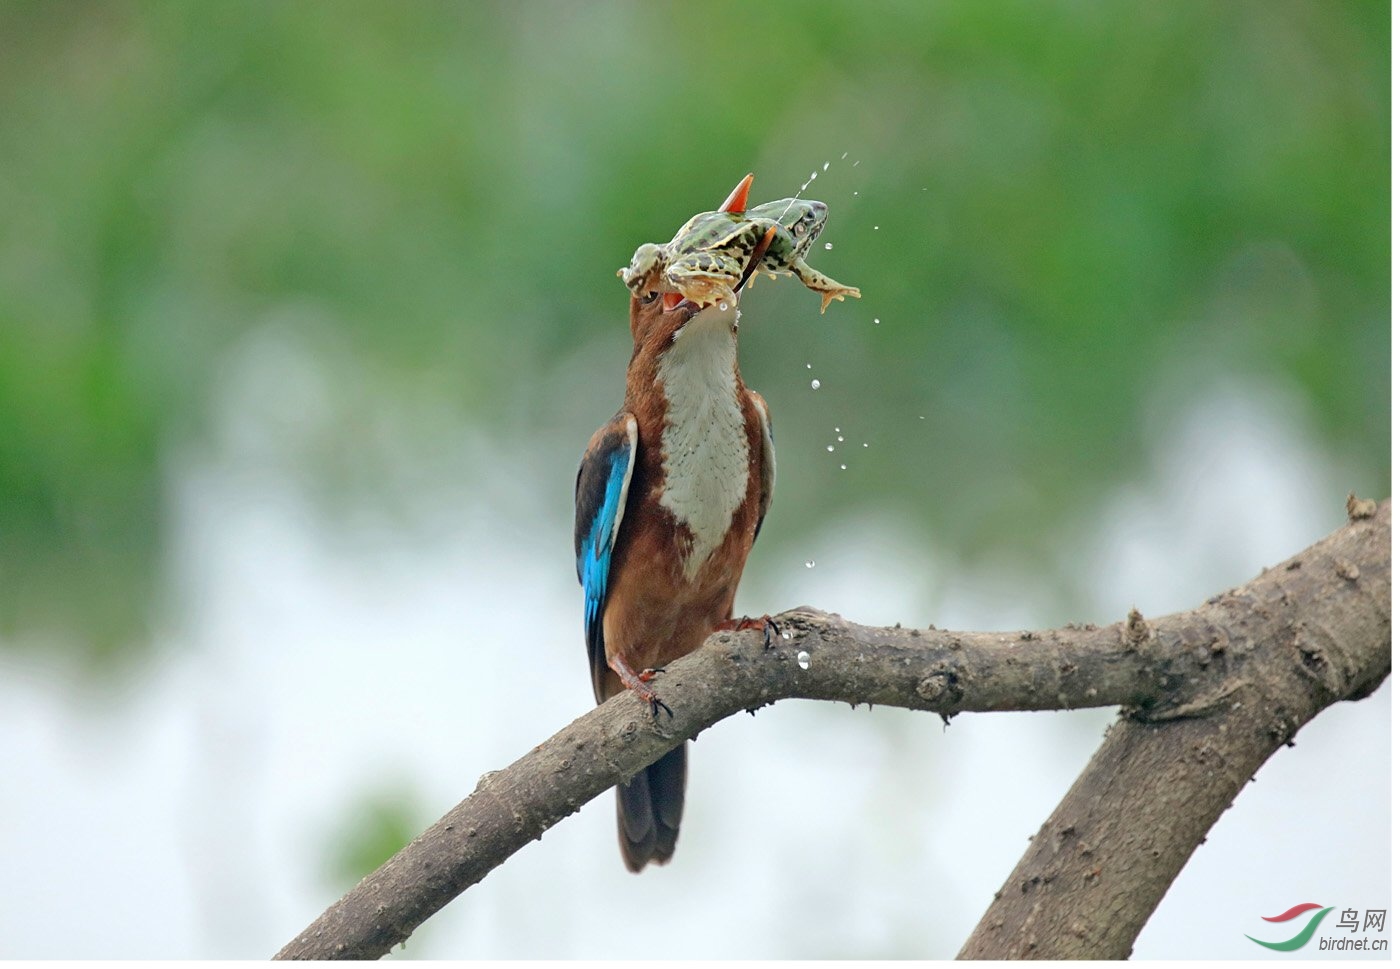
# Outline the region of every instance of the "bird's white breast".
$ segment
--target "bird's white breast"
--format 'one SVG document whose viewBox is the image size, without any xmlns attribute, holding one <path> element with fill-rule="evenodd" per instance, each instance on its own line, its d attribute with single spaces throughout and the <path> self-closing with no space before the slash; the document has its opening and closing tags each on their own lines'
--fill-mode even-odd
<svg viewBox="0 0 1400 969">
<path fill-rule="evenodd" d="M 683 563 L 686 579 L 693 580 L 709 556 L 721 544 L 748 489 L 749 445 L 737 394 L 736 361 L 737 348 L 730 321 L 709 309 L 692 320 L 658 362 L 658 379 L 668 404 L 662 439 L 664 483 L 660 503 L 688 528 L 693 540 Z"/>
</svg>

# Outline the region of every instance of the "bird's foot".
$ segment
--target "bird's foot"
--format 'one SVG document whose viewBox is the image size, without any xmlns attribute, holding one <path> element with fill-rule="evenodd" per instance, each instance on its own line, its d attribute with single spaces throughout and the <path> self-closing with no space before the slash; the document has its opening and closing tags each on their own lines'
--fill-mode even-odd
<svg viewBox="0 0 1400 969">
<path fill-rule="evenodd" d="M 744 617 L 733 619 L 723 620 L 715 626 L 715 631 L 729 631 L 762 630 L 764 634 L 764 648 L 768 649 L 773 647 L 773 636 L 781 636 L 781 631 L 770 615 L 764 615 L 756 618 Z"/>
<path fill-rule="evenodd" d="M 664 671 L 664 668 L 646 668 L 639 673 L 632 670 L 630 666 L 618 657 L 608 657 L 608 666 L 617 674 L 623 685 L 647 704 L 653 717 L 658 716 L 658 710 L 664 710 L 670 717 L 674 717 L 673 711 L 658 697 L 655 690 L 648 684 Z"/>
</svg>

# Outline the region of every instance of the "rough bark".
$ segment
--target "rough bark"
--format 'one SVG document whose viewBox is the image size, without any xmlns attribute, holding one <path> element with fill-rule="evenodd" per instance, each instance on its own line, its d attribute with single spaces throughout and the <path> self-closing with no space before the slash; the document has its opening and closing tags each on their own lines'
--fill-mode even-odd
<svg viewBox="0 0 1400 969">
<path fill-rule="evenodd" d="M 1290 740 L 1301 726 L 1334 701 L 1368 696 L 1390 672 L 1389 501 L 1378 509 L 1349 502 L 1349 512 L 1366 515 L 1299 556 L 1269 570 L 1247 586 L 1214 598 L 1169 630 L 1144 624 L 1136 635 L 1193 658 L 1203 671 L 1215 668 L 1174 707 L 1132 711 L 1112 727 L 1101 747 L 1039 832 L 959 954 L 961 958 L 1127 958 L 1140 930 L 1205 834 L 1269 756 Z"/>
<path fill-rule="evenodd" d="M 469 797 L 343 897 L 276 955 L 282 959 L 378 957 L 509 856 L 585 803 L 723 717 L 790 697 L 898 706 L 952 716 L 960 712 L 1122 706 L 1126 713 L 1040 834 L 964 949 L 963 956 L 1104 958 L 1123 955 L 1196 844 L 1263 760 L 1327 704 L 1368 695 L 1390 672 L 1390 505 L 1354 509 L 1352 522 L 1300 555 L 1192 611 L 1146 621 L 1134 609 L 1124 622 L 1101 628 L 1080 625 L 1042 632 L 976 633 L 860 626 L 806 607 L 776 617 L 786 636 L 765 650 L 758 633 L 718 634 L 666 671 L 659 690 L 676 715 L 653 720 L 634 696 L 623 694 L 587 713 L 503 770 L 485 774 Z"/>
</svg>

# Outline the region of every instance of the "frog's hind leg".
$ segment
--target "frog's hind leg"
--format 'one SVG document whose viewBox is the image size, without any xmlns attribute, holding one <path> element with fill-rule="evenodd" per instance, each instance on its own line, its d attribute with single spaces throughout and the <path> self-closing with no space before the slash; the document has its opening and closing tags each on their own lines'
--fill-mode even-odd
<svg viewBox="0 0 1400 969">
<path fill-rule="evenodd" d="M 683 255 L 672 262 L 664 274 L 667 282 L 688 299 L 700 306 L 716 303 L 733 298 L 742 274 L 742 268 L 734 258 L 703 252 Z"/>
<path fill-rule="evenodd" d="M 840 283 L 813 268 L 800 259 L 793 262 L 792 271 L 804 285 L 822 295 L 821 310 L 822 314 L 832 300 L 843 301 L 846 296 L 858 299 L 861 295 L 860 290 Z"/>
<path fill-rule="evenodd" d="M 656 244 L 646 243 L 637 249 L 629 265 L 618 270 L 617 274 L 628 288 L 638 295 L 655 290 L 659 282 L 658 277 L 664 263 L 664 249 Z"/>
</svg>

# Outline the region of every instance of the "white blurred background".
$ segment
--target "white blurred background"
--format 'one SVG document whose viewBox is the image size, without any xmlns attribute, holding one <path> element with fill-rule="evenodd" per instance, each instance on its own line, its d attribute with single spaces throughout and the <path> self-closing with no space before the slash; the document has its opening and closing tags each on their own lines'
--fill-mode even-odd
<svg viewBox="0 0 1400 969">
<path fill-rule="evenodd" d="M 369 515 L 352 528 L 325 526 L 297 472 L 298 453 L 318 424 L 343 407 L 315 356 L 271 327 L 249 341 L 224 374 L 213 445 L 173 462 L 176 596 L 159 650 L 113 694 L 95 695 L 36 652 L 6 659 L 0 684 L 1 856 L 16 877 L 0 881 L 0 952 L 9 957 L 259 958 L 275 951 L 356 880 L 327 866 L 328 851 L 378 799 L 426 825 L 471 791 L 479 774 L 505 765 L 591 706 L 570 540 L 571 452 L 526 455 L 475 427 L 452 434 L 448 473 L 409 487 L 412 529 L 393 528 Z M 959 716 L 946 729 L 935 716 L 791 701 L 717 725 L 694 744 L 685 828 L 673 864 L 632 877 L 617 857 L 611 794 L 558 825 L 440 913 L 399 952 L 411 958 L 701 958 L 952 957 L 1042 821 L 1096 748 L 1114 710 Z M 1343 522 L 1347 470 L 1326 468 L 1285 393 L 1262 385 L 1220 390 L 1161 420 L 1145 485 L 1115 494 L 1095 517 L 1065 529 L 1063 574 L 1079 576 L 1090 611 L 1066 616 L 1030 562 L 962 573 L 931 548 L 912 545 L 896 517 L 854 514 L 832 521 L 800 555 L 775 558 L 759 543 L 738 606 L 751 614 L 811 603 L 865 623 L 1008 630 L 1120 618 L 1132 604 L 1149 616 L 1188 608 L 1310 544 Z M 1262 769 L 1187 866 L 1141 937 L 1135 955 L 1154 958 L 1258 957 L 1244 932 L 1270 937 L 1259 919 L 1303 900 L 1362 908 L 1390 906 L 1390 684 L 1369 700 L 1330 708 Z M 546 467 L 556 488 L 520 489 L 520 475 Z M 384 401 L 383 420 L 413 422 Z"/>
</svg>

